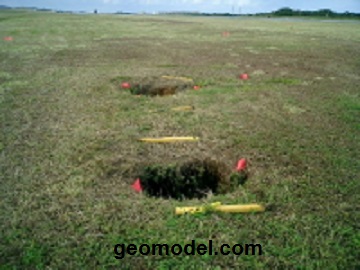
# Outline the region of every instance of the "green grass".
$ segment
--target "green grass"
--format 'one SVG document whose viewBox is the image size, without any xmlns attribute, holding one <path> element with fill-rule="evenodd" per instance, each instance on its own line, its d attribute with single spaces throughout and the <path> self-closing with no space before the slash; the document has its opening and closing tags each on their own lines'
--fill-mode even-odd
<svg viewBox="0 0 360 270">
<path fill-rule="evenodd" d="M 249 269 L 259 268 L 282 269 L 356 269 L 360 267 L 359 212 L 359 103 L 360 32 L 352 25 L 344 23 L 300 22 L 286 22 L 270 20 L 151 16 L 79 15 L 16 11 L 0 11 L 0 37 L 13 36 L 13 42 L 0 41 L 0 165 L 1 169 L 0 202 L 0 269 L 114 269 Z M 130 187 L 141 167 L 147 163 L 167 165 L 193 158 L 211 157 L 233 167 L 242 156 L 249 160 L 249 179 L 245 185 L 227 194 L 208 197 L 204 199 L 181 201 L 150 198 L 133 192 Z M 121 261 L 115 260 L 113 250 L 115 244 L 190 243 L 192 239 L 205 244 L 211 238 L 215 244 L 258 243 L 263 246 L 264 256 L 127 256 Z M 190 77 L 202 88 L 198 91 L 191 90 L 169 97 L 137 97 L 118 87 L 120 81 L 141 77 L 162 75 Z M 226 204 L 261 203 L 269 207 L 263 214 L 231 214 L 209 213 L 186 216 L 174 216 L 174 207 L 207 204 L 218 201 Z M 147 136 L 199 136 L 200 142 L 164 145 L 139 143 L 136 139 Z M 194 112 L 173 112 L 171 108 L 184 105 L 194 105 Z M 245 72 L 251 74 L 248 81 L 238 81 L 239 74 Z M 230 36 L 223 39 L 221 32 L 230 31 Z"/>
<path fill-rule="evenodd" d="M 290 78 L 272 78 L 268 80 L 267 83 L 272 84 L 276 84 L 293 85 L 297 85 L 301 83 L 301 81 L 300 80 L 295 78 L 296 79 Z"/>
<path fill-rule="evenodd" d="M 339 99 L 338 103 L 341 109 L 341 116 L 343 117 L 344 121 L 346 121 L 353 124 L 352 126 L 358 130 L 360 130 L 360 124 L 358 120 L 360 116 L 360 102 L 359 95 L 355 95 L 343 94 L 345 95 L 339 97 Z"/>
</svg>

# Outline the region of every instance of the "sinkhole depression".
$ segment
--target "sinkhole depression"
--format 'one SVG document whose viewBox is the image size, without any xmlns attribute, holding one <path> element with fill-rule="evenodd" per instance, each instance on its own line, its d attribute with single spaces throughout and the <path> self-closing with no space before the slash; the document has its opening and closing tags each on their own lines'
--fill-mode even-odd
<svg viewBox="0 0 360 270">
<path fill-rule="evenodd" d="M 179 164 L 159 165 L 147 165 L 142 168 L 139 174 L 139 178 L 143 189 L 146 194 L 152 197 L 156 197 L 171 198 L 179 200 L 196 198 L 199 199 L 206 196 L 210 193 L 217 194 L 222 194 L 233 191 L 239 184 L 244 184 L 248 175 L 244 172 L 233 172 L 223 163 L 208 158 L 203 160 L 199 159 L 193 159 Z"/>
</svg>

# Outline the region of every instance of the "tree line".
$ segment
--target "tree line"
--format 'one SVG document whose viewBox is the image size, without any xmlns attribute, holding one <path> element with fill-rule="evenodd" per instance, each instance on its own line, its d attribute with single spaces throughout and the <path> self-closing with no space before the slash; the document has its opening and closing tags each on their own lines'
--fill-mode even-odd
<svg viewBox="0 0 360 270">
<path fill-rule="evenodd" d="M 347 11 L 342 13 L 336 12 L 329 9 L 320 9 L 316 11 L 298 10 L 292 9 L 288 7 L 284 7 L 269 13 L 243 14 L 235 13 L 213 13 L 191 12 L 183 12 L 179 11 L 173 12 L 160 12 L 157 14 L 171 14 L 197 16 L 227 16 L 231 17 L 238 16 L 255 16 L 278 17 L 311 17 L 334 18 L 353 18 L 360 19 L 360 13 L 356 13 Z M 55 11 L 50 9 L 33 7 L 20 7 L 14 8 L 4 5 L 0 5 L 0 9 L 28 9 L 38 11 Z M 66 11 L 58 10 L 55 12 L 62 13 L 74 13 L 71 11 Z M 125 12 L 113 12 L 116 14 L 132 14 Z M 79 13 L 85 13 L 84 11 Z M 96 12 L 93 13 L 97 13 L 97 9 Z"/>
<path fill-rule="evenodd" d="M 267 13 L 246 14 L 232 13 L 212 13 L 190 12 L 163 12 L 159 14 L 175 14 L 179 15 L 202 16 L 224 16 L 228 17 L 243 16 L 255 16 L 278 17 L 285 17 L 302 16 L 312 17 L 335 18 L 355 18 L 360 19 L 360 13 L 356 13 L 345 11 L 347 12 L 340 13 L 333 11 L 330 9 L 322 9 L 315 11 L 299 10 L 295 10 L 288 7 L 284 7 L 275 11 Z"/>
<path fill-rule="evenodd" d="M 316 11 L 296 10 L 292 9 L 288 7 L 283 7 L 285 8 L 280 8 L 280 9 L 271 13 L 271 15 L 276 16 L 304 16 L 319 17 L 338 18 L 342 17 L 347 18 L 356 18 L 354 17 L 360 18 L 360 14 L 358 13 L 354 13 L 346 11 L 346 12 L 341 13 L 335 12 L 329 9 L 321 9 Z"/>
</svg>

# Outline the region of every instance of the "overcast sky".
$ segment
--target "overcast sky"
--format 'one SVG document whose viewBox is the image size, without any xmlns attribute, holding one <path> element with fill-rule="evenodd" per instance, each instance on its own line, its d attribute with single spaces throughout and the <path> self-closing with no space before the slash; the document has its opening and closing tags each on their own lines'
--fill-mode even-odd
<svg viewBox="0 0 360 270">
<path fill-rule="evenodd" d="M 311 10 L 316 10 L 324 8 L 328 8 L 338 12 L 343 12 L 347 11 L 360 13 L 360 0 L 131 0 L 42 0 L 0 0 L 0 5 L 6 5 L 15 7 L 24 6 L 33 6 L 43 8 L 78 11 L 92 11 L 97 8 L 99 12 L 114 12 L 118 11 L 129 12 L 146 12 L 169 11 L 188 11 L 211 12 L 235 12 L 248 13 L 267 12 L 276 10 L 282 7 L 289 7 L 294 9 Z"/>
</svg>

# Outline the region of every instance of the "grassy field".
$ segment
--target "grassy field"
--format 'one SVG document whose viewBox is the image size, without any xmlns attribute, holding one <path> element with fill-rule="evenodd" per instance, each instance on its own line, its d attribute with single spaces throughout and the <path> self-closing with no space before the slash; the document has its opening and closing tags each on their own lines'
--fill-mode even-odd
<svg viewBox="0 0 360 270">
<path fill-rule="evenodd" d="M 153 16 L 77 15 L 41 13 L 21 11 L 0 11 L 0 114 L 1 118 L 0 165 L 0 269 L 243 269 L 359 269 L 360 265 L 360 185 L 360 45 L 359 25 L 352 23 L 296 22 L 249 19 Z M 193 158 L 211 157 L 232 167 L 240 157 L 248 159 L 250 177 L 246 184 L 225 195 L 209 195 L 205 199 L 180 201 L 151 198 L 134 192 L 130 187 L 143 163 L 168 164 Z M 186 244 L 194 240 L 198 243 L 207 243 L 210 238 L 215 244 L 260 243 L 265 253 L 261 256 L 127 256 L 122 260 L 115 260 L 113 249 L 116 243 L 148 243 Z M 134 96 L 119 87 L 121 80 L 162 75 L 191 77 L 202 88 L 198 91 L 190 90 L 173 96 L 155 97 Z M 174 216 L 174 207 L 205 204 L 217 201 L 227 204 L 261 203 L 269 207 L 266 212 L 257 214 L 228 214 L 212 213 L 195 215 Z M 136 140 L 145 136 L 199 136 L 201 141 L 169 144 L 144 144 Z M 194 105 L 194 112 L 172 112 L 172 106 Z M 251 78 L 241 82 L 237 75 L 246 71 Z M 223 38 L 222 31 L 230 31 L 230 36 Z M 13 41 L 2 40 L 6 36 L 13 36 Z"/>
</svg>

